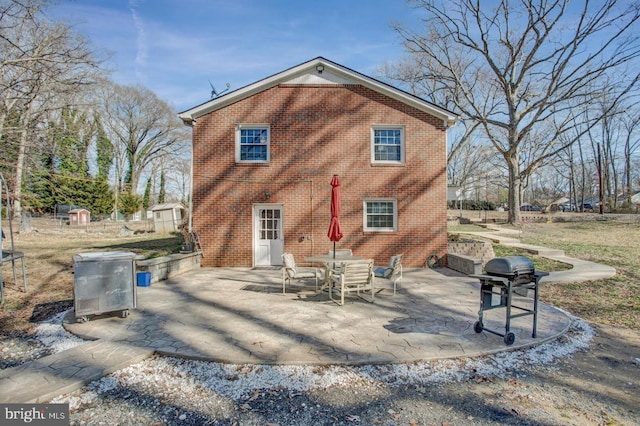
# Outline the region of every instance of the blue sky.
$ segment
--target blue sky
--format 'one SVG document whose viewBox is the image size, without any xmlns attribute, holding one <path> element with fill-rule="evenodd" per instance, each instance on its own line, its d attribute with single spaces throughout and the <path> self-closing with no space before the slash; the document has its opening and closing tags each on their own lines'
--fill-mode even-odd
<svg viewBox="0 0 640 426">
<path fill-rule="evenodd" d="M 75 29 L 91 41 L 94 49 L 110 51 L 113 56 L 108 65 L 113 71 L 112 78 L 116 83 L 130 85 L 138 83 L 148 88 L 180 112 L 208 100 L 211 92 L 209 81 L 221 92 L 228 82 L 234 90 L 313 58 L 321 56 L 375 78 L 376 68 L 385 61 L 394 61 L 401 57 L 403 51 L 397 34 L 391 27 L 391 21 L 414 25 L 419 22 L 419 14 L 404 0 L 326 0 L 321 2 L 289 0 L 62 0 L 50 10 L 52 17 L 74 24 Z"/>
</svg>

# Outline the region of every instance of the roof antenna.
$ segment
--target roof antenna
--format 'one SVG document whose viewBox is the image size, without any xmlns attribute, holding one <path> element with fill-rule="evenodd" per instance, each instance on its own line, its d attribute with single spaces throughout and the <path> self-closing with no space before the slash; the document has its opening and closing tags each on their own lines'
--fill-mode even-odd
<svg viewBox="0 0 640 426">
<path fill-rule="evenodd" d="M 226 83 L 226 89 L 220 92 L 217 92 L 210 80 L 209 81 L 211 88 L 211 99 L 217 98 L 230 89 L 230 83 Z"/>
</svg>

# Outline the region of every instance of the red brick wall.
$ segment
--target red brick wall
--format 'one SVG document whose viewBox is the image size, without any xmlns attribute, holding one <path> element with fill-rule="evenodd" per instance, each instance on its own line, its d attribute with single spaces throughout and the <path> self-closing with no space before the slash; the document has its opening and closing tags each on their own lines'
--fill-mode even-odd
<svg viewBox="0 0 640 426">
<path fill-rule="evenodd" d="M 333 246 L 327 237 L 330 215 L 331 175 L 338 174 L 341 180 L 342 211 L 340 218 L 344 236 L 336 248 L 350 248 L 359 256 L 375 258 L 377 264 L 385 264 L 392 254 L 405 253 L 404 266 L 423 266 L 432 252 L 441 257 L 446 253 L 446 131 L 441 120 L 359 85 L 334 85 L 318 86 L 280 85 L 199 118 L 194 125 L 194 162 L 193 227 L 198 232 L 204 253 L 203 266 L 253 266 L 253 205 L 257 203 L 274 203 L 284 205 L 284 250 L 293 253 L 299 262 L 311 254 L 324 254 Z M 271 161 L 267 164 L 235 164 L 235 132 L 236 124 L 270 124 Z M 371 165 L 371 127 L 376 124 L 403 125 L 405 129 L 405 164 L 400 166 Z M 398 213 L 398 232 L 363 232 L 363 202 L 364 198 L 396 198 Z"/>
</svg>

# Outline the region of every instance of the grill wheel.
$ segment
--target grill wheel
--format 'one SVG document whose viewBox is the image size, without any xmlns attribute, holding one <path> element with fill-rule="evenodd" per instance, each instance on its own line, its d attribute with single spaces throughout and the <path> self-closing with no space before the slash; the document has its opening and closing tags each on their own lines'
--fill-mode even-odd
<svg viewBox="0 0 640 426">
<path fill-rule="evenodd" d="M 512 332 L 508 332 L 504 337 L 504 341 L 506 345 L 512 345 L 515 341 L 515 334 Z"/>
</svg>

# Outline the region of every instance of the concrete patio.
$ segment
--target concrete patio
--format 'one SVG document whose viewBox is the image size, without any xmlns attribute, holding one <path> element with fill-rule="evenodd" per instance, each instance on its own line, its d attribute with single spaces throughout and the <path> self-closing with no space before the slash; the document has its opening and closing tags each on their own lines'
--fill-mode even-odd
<svg viewBox="0 0 640 426">
<path fill-rule="evenodd" d="M 315 293 L 312 288 L 293 287 L 291 292 L 282 294 L 280 269 L 218 268 L 202 268 L 144 287 L 137 287 L 138 306 L 125 319 L 113 314 L 98 316 L 85 323 L 76 322 L 73 310 L 68 313 L 63 323 L 66 330 L 91 341 L 26 364 L 0 371 L 0 402 L 43 402 L 68 392 L 157 353 L 172 356 L 240 364 L 331 364 L 354 365 L 416 362 L 447 358 L 477 356 L 534 346 L 557 338 L 568 330 L 571 320 L 563 311 L 541 303 L 538 312 L 537 338 L 532 338 L 532 316 L 512 319 L 511 331 L 515 333 L 515 343 L 508 347 L 501 337 L 487 332 L 475 333 L 474 328 L 480 306 L 479 281 L 448 269 L 406 269 L 398 294 L 394 295 L 389 285 L 377 294 L 373 304 L 352 296 L 342 308 L 330 301 L 327 293 Z M 614 268 L 565 256 L 563 252 L 521 244 L 507 232 L 496 231 L 481 236 L 507 245 L 516 246 L 573 266 L 570 270 L 551 273 L 541 281 L 541 292 L 544 296 L 545 286 L 556 282 L 596 280 L 613 276 L 616 272 Z M 491 329 L 503 332 L 506 318 L 505 308 L 485 311 L 484 324 Z M 531 307 L 531 299 L 516 298 L 514 304 Z"/>
<path fill-rule="evenodd" d="M 464 356 L 474 356 L 534 345 L 558 337 L 569 327 L 570 319 L 561 311 L 543 304 L 539 307 L 537 339 L 532 338 L 532 315 L 512 320 L 512 330 L 516 336 L 515 344 L 507 347 L 501 337 L 485 332 L 477 334 L 472 327 L 478 318 L 479 302 L 479 282 L 446 269 L 437 270 L 421 269 L 405 270 L 401 288 L 395 296 L 389 287 L 377 293 L 374 305 L 354 296 L 348 298 L 343 308 L 330 301 L 327 293 L 316 293 L 313 288 L 294 285 L 291 292 L 282 295 L 281 273 L 279 269 L 203 268 L 169 280 L 137 288 L 138 306 L 126 319 L 108 315 L 78 324 L 70 314 L 64 324 L 68 331 L 88 339 L 104 339 L 152 349 L 160 354 L 232 363 L 305 364 L 363 364 L 408 362 Z M 485 326 L 504 332 L 505 308 L 485 312 Z M 531 307 L 530 299 L 523 298 L 517 304 Z"/>
</svg>

